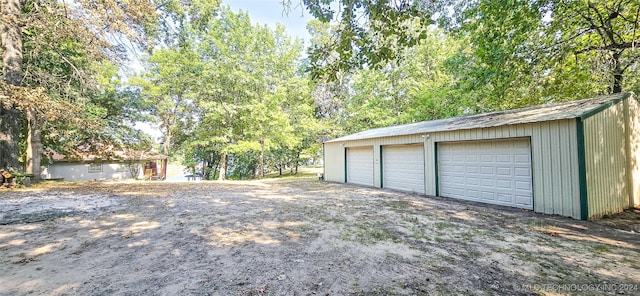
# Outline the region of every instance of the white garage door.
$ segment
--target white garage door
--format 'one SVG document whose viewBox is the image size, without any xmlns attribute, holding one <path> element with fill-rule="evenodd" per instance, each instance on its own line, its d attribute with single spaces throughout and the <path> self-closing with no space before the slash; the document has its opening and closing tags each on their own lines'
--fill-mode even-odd
<svg viewBox="0 0 640 296">
<path fill-rule="evenodd" d="M 347 182 L 350 183 L 370 186 L 374 186 L 374 175 L 373 171 L 374 162 L 373 147 L 351 147 L 347 149 Z"/>
<path fill-rule="evenodd" d="M 512 140 L 478 141 L 473 141 L 450 143 L 438 143 L 438 152 L 439 190 L 441 196 L 528 209 L 533 209 L 531 162 L 530 143 L 529 139 L 514 139 Z"/>
<path fill-rule="evenodd" d="M 418 145 L 409 145 L 387 146 L 382 146 L 383 178 L 383 188 L 388 188 L 412 192 L 425 193 L 424 178 L 424 157 L 423 144 Z"/>
</svg>

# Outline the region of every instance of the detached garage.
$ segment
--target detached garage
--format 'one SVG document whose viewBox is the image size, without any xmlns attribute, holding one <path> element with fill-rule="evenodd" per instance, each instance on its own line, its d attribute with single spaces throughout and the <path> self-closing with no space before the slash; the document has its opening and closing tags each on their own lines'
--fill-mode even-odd
<svg viewBox="0 0 640 296">
<path fill-rule="evenodd" d="M 369 130 L 324 142 L 325 164 L 325 180 L 377 187 L 527 209 L 548 214 L 555 214 L 581 219 L 592 219 L 640 205 L 640 106 L 634 94 L 618 94 L 583 100 L 409 124 Z"/>
</svg>

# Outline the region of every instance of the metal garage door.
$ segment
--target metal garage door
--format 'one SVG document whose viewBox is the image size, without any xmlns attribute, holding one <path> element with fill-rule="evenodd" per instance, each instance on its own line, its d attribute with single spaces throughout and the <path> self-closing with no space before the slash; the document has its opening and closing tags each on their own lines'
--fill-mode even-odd
<svg viewBox="0 0 640 296">
<path fill-rule="evenodd" d="M 412 192 L 425 193 L 424 179 L 425 181 L 424 170 L 424 157 L 423 144 L 417 145 L 409 145 L 387 146 L 382 146 L 382 162 L 383 180 L 382 187 Z"/>
<path fill-rule="evenodd" d="M 500 140 L 488 141 L 471 141 L 451 143 L 438 143 L 438 151 L 439 191 L 441 196 L 528 209 L 533 209 L 530 139 L 521 139 Z"/>
<path fill-rule="evenodd" d="M 351 147 L 347 149 L 347 182 L 350 183 L 370 186 L 374 186 L 374 172 L 373 168 L 374 164 L 374 160 L 373 147 Z"/>
</svg>

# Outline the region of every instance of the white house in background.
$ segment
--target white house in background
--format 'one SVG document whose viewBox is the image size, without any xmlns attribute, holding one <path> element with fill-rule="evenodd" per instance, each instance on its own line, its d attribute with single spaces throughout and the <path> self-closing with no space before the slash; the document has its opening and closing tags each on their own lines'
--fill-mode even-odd
<svg viewBox="0 0 640 296">
<path fill-rule="evenodd" d="M 166 175 L 166 164 L 167 156 L 163 154 L 153 151 L 128 151 L 117 151 L 113 152 L 107 157 L 88 153 L 74 158 L 70 158 L 60 154 L 53 152 L 48 155 L 49 160 L 49 164 L 42 167 L 41 179 L 46 179 L 67 180 L 72 181 L 95 180 L 126 179 L 140 179 L 144 178 L 153 179 L 164 179 Z"/>
</svg>

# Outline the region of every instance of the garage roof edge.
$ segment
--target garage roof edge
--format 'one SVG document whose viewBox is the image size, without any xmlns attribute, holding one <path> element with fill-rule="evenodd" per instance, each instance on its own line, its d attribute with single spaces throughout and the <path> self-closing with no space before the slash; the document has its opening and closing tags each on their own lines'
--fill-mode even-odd
<svg viewBox="0 0 640 296">
<path fill-rule="evenodd" d="M 510 125 L 558 120 L 589 117 L 629 97 L 635 97 L 634 93 L 620 93 L 611 95 L 605 95 L 587 99 L 558 103 L 526 107 L 522 108 L 471 115 L 428 121 L 371 129 L 327 141 L 324 143 L 361 140 L 376 138 L 419 134 L 437 132 L 483 128 L 487 128 Z"/>
</svg>

